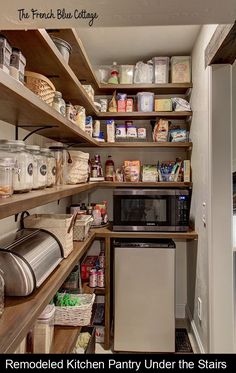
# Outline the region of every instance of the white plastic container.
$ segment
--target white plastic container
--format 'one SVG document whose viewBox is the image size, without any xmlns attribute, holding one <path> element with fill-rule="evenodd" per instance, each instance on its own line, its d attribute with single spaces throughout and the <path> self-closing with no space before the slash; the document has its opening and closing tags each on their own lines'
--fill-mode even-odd
<svg viewBox="0 0 236 373">
<path fill-rule="evenodd" d="M 171 79 L 172 83 L 187 83 L 191 82 L 191 57 L 189 56 L 173 56 L 171 59 Z"/>
<path fill-rule="evenodd" d="M 164 84 L 168 83 L 169 79 L 169 57 L 155 57 L 152 59 L 153 63 L 154 81 L 155 84 Z"/>
<path fill-rule="evenodd" d="M 33 347 L 34 353 L 50 353 L 52 341 L 53 341 L 54 331 L 54 324 L 55 306 L 53 305 L 48 305 L 44 310 L 37 320 L 35 326 L 34 325 L 33 340 Z"/>
<path fill-rule="evenodd" d="M 134 65 L 120 65 L 119 70 L 120 75 L 119 76 L 120 80 L 120 84 L 133 84 L 134 70 Z"/>
<path fill-rule="evenodd" d="M 150 92 L 140 92 L 138 93 L 137 94 L 137 108 L 139 112 L 151 112 L 153 111 L 154 103 L 154 93 Z"/>
</svg>

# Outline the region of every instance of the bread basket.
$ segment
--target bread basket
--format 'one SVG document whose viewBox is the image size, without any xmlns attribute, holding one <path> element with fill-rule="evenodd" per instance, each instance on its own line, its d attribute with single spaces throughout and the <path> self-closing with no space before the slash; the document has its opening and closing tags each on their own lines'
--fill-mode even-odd
<svg viewBox="0 0 236 373">
<path fill-rule="evenodd" d="M 25 86 L 37 95 L 50 106 L 52 105 L 53 100 L 56 89 L 52 82 L 46 77 L 43 75 L 29 71 L 25 71 Z"/>
</svg>

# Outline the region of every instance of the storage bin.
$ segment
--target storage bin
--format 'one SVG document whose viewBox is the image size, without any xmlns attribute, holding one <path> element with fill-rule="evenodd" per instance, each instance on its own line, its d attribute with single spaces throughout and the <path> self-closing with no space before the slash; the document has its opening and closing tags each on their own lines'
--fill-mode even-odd
<svg viewBox="0 0 236 373">
<path fill-rule="evenodd" d="M 191 57 L 189 56 L 173 56 L 171 59 L 171 79 L 172 83 L 187 83 L 191 82 Z"/>
<path fill-rule="evenodd" d="M 168 83 L 169 79 L 169 57 L 155 57 L 152 59 L 153 63 L 154 81 L 155 84 L 164 84 Z"/>
<path fill-rule="evenodd" d="M 90 228 L 93 221 L 93 218 L 89 215 L 78 215 L 75 222 L 73 230 L 73 240 L 76 241 L 84 241 L 87 237 L 89 233 Z"/>
<path fill-rule="evenodd" d="M 71 45 L 66 41 L 60 38 L 53 36 L 51 36 L 51 38 L 59 51 L 62 55 L 67 64 L 68 62 L 69 64 L 69 59 L 72 49 Z"/>
<path fill-rule="evenodd" d="M 90 334 L 90 338 L 87 346 L 85 350 L 83 350 L 83 348 L 78 345 L 78 343 L 79 337 L 74 348 L 73 353 L 78 354 L 94 354 L 95 352 L 95 327 L 85 326 L 81 328 L 80 336 L 83 333 L 88 333 Z"/>
<path fill-rule="evenodd" d="M 44 101 L 49 105 L 51 106 L 54 98 L 55 91 L 56 91 L 55 87 L 51 81 L 46 77 L 40 74 L 28 71 L 25 71 L 25 86 L 37 95 Z"/>
<path fill-rule="evenodd" d="M 134 65 L 120 65 L 119 70 L 119 74 L 120 84 L 133 84 L 134 70 Z"/>
<path fill-rule="evenodd" d="M 71 225 L 72 215 L 68 214 L 35 214 L 29 216 L 24 219 L 24 224 L 25 228 L 35 228 L 44 229 L 50 232 L 56 236 L 60 242 L 63 248 L 63 255 L 65 259 L 73 250 L 73 229 L 69 229 Z"/>
<path fill-rule="evenodd" d="M 77 326 L 86 326 L 90 324 L 92 313 L 92 308 L 95 298 L 95 294 L 70 294 L 72 299 L 77 297 L 81 300 L 81 304 L 77 306 L 61 306 L 63 307 L 57 306 L 55 308 L 55 318 L 54 325 Z"/>
<path fill-rule="evenodd" d="M 155 99 L 155 103 L 154 107 L 155 111 L 159 112 L 172 111 L 172 100 L 170 99 Z"/>
<path fill-rule="evenodd" d="M 137 94 L 137 110 L 141 112 L 151 112 L 153 111 L 154 103 L 154 93 L 150 92 L 140 92 L 138 93 Z"/>
<path fill-rule="evenodd" d="M 54 331 L 54 321 L 55 309 L 55 305 L 48 305 L 44 310 L 37 320 L 33 331 L 33 352 L 36 353 L 50 353 L 52 341 L 53 341 Z"/>
<path fill-rule="evenodd" d="M 69 152 L 71 161 L 71 163 L 67 163 L 67 184 L 76 184 L 80 183 L 87 182 L 89 174 L 89 168 L 88 163 L 89 157 L 89 153 L 85 153 L 80 151 L 71 151 Z"/>
</svg>

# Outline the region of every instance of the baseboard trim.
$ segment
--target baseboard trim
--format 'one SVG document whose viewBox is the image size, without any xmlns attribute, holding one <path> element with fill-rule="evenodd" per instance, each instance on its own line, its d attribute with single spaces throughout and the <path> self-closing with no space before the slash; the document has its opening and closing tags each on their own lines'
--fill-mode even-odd
<svg viewBox="0 0 236 373">
<path fill-rule="evenodd" d="M 188 305 L 186 305 L 185 309 L 186 315 L 189 321 L 192 331 L 194 337 L 200 353 L 205 354 L 205 351 L 199 334 L 194 320 Z"/>
<path fill-rule="evenodd" d="M 175 311 L 175 315 L 176 319 L 185 319 L 186 317 L 186 304 L 176 304 Z"/>
</svg>

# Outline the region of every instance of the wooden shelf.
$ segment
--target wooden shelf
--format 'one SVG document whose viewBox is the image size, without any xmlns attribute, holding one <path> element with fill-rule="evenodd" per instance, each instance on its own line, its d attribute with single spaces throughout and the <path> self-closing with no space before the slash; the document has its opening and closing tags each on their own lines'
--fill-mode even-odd
<svg viewBox="0 0 236 373">
<path fill-rule="evenodd" d="M 132 120 L 139 119 L 154 119 L 158 117 L 162 117 L 172 119 L 185 119 L 192 116 L 192 112 L 191 111 L 181 112 L 175 111 L 171 111 L 173 112 L 113 112 L 115 113 L 109 112 L 101 112 L 96 115 L 98 118 L 103 119 L 112 118 L 117 120 L 122 119 L 134 119 Z"/>
<path fill-rule="evenodd" d="M 51 202 L 56 201 L 69 196 L 74 195 L 81 192 L 90 190 L 96 187 L 97 183 L 82 183 L 84 184 L 72 185 L 67 185 L 59 187 L 48 188 L 43 190 L 34 191 L 28 192 L 30 193 L 17 194 L 5 199 L 0 199 L 0 219 L 13 215 L 22 211 L 23 210 L 28 210 Z"/>
<path fill-rule="evenodd" d="M 189 149 L 193 146 L 192 142 L 141 142 L 130 142 L 126 141 L 128 142 L 119 142 L 111 143 L 103 142 L 105 143 L 100 142 L 99 147 L 106 148 L 170 148 Z"/>
<path fill-rule="evenodd" d="M 84 283 L 83 286 L 84 292 L 87 294 L 91 294 L 95 293 L 97 295 L 105 295 L 105 288 L 98 288 L 100 287 L 93 288 L 89 287 L 88 283 Z"/>
<path fill-rule="evenodd" d="M 96 146 L 98 143 L 78 127 L 47 104 L 36 95 L 19 82 L 0 69 L 0 90 L 1 120 L 20 127 L 30 130 L 35 129 L 35 127 L 46 127 L 39 133 L 42 135 L 52 139 L 64 142 L 84 142 L 90 144 L 90 146 Z M 49 127 L 53 125 L 53 129 Z"/>
<path fill-rule="evenodd" d="M 179 94 L 184 95 L 186 94 L 188 90 L 192 88 L 192 83 L 170 83 L 166 84 L 120 84 L 116 85 L 112 84 L 99 84 L 99 89 L 96 90 L 96 94 L 100 95 L 104 94 L 111 95 L 115 90 L 121 92 L 125 92 L 131 95 L 133 95 L 139 92 L 144 91 L 152 92 L 156 94 L 172 94 L 170 95 Z"/>
<path fill-rule="evenodd" d="M 35 72 L 45 75 L 52 81 L 58 91 L 62 92 L 63 98 L 67 101 L 84 106 L 86 110 L 87 115 L 97 115 L 97 110 L 92 101 L 86 93 L 77 77 L 71 68 L 66 62 L 48 34 L 45 29 L 38 29 L 36 30 L 30 30 L 26 31 L 22 30 L 12 31 L 1 31 L 8 39 L 11 45 L 20 48 L 25 57 L 27 62 L 26 69 Z M 79 62 L 77 62 L 77 70 L 79 67 Z"/>
<path fill-rule="evenodd" d="M 142 188 L 148 187 L 165 188 L 173 188 L 171 187 L 178 188 L 188 188 L 192 186 L 192 182 L 114 182 L 104 181 L 99 183 L 98 187 L 101 185 L 102 188 L 112 188 L 123 187 Z"/>
<path fill-rule="evenodd" d="M 194 240 L 198 238 L 198 236 L 197 232 L 193 230 L 189 230 L 188 232 L 118 232 L 112 231 L 112 224 L 110 227 L 102 228 L 96 231 L 95 229 L 95 231 L 96 237 L 105 238 L 109 237 L 110 238 L 168 238 L 172 239 L 189 240 Z"/>
<path fill-rule="evenodd" d="M 7 297 L 4 312 L 0 320 L 0 353 L 9 353 L 14 352 L 18 345 L 33 325 L 35 321 L 53 297 L 70 273 L 74 267 L 87 250 L 95 238 L 95 232 L 91 232 L 88 238 L 83 242 L 74 242 L 74 249 L 68 258 L 64 259 L 60 264 L 38 290 L 35 291 L 32 295 L 25 297 Z"/>
<path fill-rule="evenodd" d="M 54 354 L 67 354 L 71 353 L 76 343 L 82 327 L 57 326 L 55 326 L 54 329 L 54 336 L 53 343 L 51 349 L 51 353 Z"/>
</svg>

